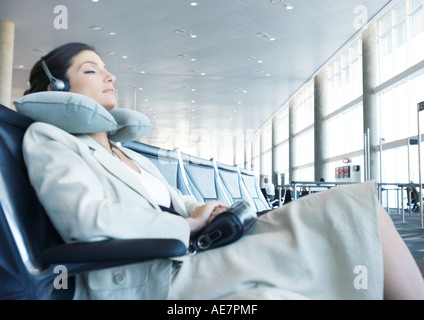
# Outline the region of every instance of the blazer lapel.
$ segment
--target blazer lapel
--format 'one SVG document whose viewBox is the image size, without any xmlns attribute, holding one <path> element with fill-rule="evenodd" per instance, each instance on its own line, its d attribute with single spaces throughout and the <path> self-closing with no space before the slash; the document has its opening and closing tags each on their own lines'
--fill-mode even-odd
<svg viewBox="0 0 424 320">
<path fill-rule="evenodd" d="M 130 169 L 124 167 L 125 165 L 119 163 L 117 158 L 111 156 L 104 148 L 88 135 L 82 135 L 77 137 L 86 144 L 93 150 L 92 154 L 99 163 L 115 177 L 123 182 L 143 197 L 157 210 L 161 210 L 159 206 L 154 199 L 150 196 L 150 192 L 144 188 L 134 175 L 128 170 Z M 187 218 L 188 214 L 184 204 L 174 189 L 170 187 L 165 178 L 150 169 L 153 165 L 150 161 L 134 151 L 122 147 L 118 148 L 126 155 L 133 160 L 142 168 L 157 177 L 166 185 L 171 197 L 171 201 L 175 211 L 176 211 Z"/>
<path fill-rule="evenodd" d="M 124 164 L 118 162 L 120 160 L 112 156 L 99 144 L 89 136 L 81 136 L 78 138 L 89 146 L 89 148 L 93 150 L 92 154 L 95 159 L 109 172 L 143 197 L 156 209 L 160 209 L 157 203 L 153 199 L 148 191 L 142 185 L 133 174 L 129 171 L 130 169 L 126 168 Z"/>
</svg>

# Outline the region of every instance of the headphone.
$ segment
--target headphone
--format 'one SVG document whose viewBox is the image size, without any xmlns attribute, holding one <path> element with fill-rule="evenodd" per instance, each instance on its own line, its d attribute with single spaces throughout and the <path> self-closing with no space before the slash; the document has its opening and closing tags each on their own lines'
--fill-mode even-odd
<svg viewBox="0 0 424 320">
<path fill-rule="evenodd" d="M 68 81 L 61 80 L 54 77 L 52 75 L 44 59 L 41 59 L 42 68 L 43 68 L 50 82 L 52 90 L 55 91 L 69 91 L 69 85 Z"/>
</svg>

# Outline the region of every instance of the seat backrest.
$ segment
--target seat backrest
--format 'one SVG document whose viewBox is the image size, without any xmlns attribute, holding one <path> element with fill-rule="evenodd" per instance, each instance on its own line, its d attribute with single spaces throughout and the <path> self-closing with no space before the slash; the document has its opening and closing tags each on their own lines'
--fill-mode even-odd
<svg viewBox="0 0 424 320">
<path fill-rule="evenodd" d="M 172 186 L 177 187 L 178 181 L 178 175 L 179 165 L 177 152 L 174 150 L 170 150 L 164 149 L 150 145 L 135 141 L 128 142 L 122 143 L 122 146 L 138 153 L 144 156 L 150 160 L 161 172 L 164 176 L 168 183 Z"/>
<path fill-rule="evenodd" d="M 52 273 L 41 269 L 38 259 L 45 248 L 55 244 L 64 243 L 46 215 L 29 181 L 21 150 L 23 136 L 28 126 L 32 123 L 30 119 L 12 110 L 0 105 L 0 240 L 0 299 L 43 299 L 47 295 L 52 286 Z"/>
<path fill-rule="evenodd" d="M 241 176 L 240 169 L 236 166 L 232 166 L 220 163 L 215 163 L 218 170 L 219 175 L 225 187 L 228 191 L 232 198 L 234 202 L 241 200 L 244 200 L 252 205 L 256 210 L 256 205 L 253 200 L 247 189 Z"/>
<path fill-rule="evenodd" d="M 180 153 L 177 149 L 173 150 L 162 149 L 157 147 L 141 143 L 142 142 L 131 141 L 133 142 L 128 142 L 122 143 L 122 146 L 136 152 L 149 159 L 161 172 L 170 185 L 180 190 L 183 195 L 194 195 L 193 191 L 190 189 L 184 169 L 184 167 L 180 159 Z M 200 199 L 200 195 L 196 198 Z"/>
<path fill-rule="evenodd" d="M 228 191 L 224 187 L 218 173 L 212 160 L 207 160 L 181 153 L 181 159 L 184 169 L 189 187 L 195 198 L 200 201 L 219 200 L 228 205 L 232 205 L 234 202 Z"/>
<path fill-rule="evenodd" d="M 257 177 L 255 176 L 253 172 L 248 171 L 244 169 L 240 169 L 241 176 L 246 187 L 256 206 L 258 212 L 261 211 L 270 209 L 269 205 L 263 194 L 260 189 Z"/>
</svg>

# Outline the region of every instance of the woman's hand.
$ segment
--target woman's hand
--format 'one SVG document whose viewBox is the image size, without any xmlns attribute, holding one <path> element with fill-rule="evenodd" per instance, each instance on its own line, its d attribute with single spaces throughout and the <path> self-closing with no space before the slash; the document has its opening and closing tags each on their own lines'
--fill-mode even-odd
<svg viewBox="0 0 424 320">
<path fill-rule="evenodd" d="M 189 223 L 191 232 L 192 233 L 198 232 L 200 230 L 210 222 L 218 215 L 224 212 L 230 208 L 221 202 L 217 200 L 213 200 L 195 208 L 189 217 L 185 219 Z"/>
</svg>

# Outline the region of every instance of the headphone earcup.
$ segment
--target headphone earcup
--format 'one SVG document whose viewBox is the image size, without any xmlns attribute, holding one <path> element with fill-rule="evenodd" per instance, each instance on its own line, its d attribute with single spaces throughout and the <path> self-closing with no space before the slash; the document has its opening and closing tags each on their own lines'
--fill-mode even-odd
<svg viewBox="0 0 424 320">
<path fill-rule="evenodd" d="M 63 91 L 68 92 L 69 90 L 69 85 L 68 81 L 65 81 L 54 78 L 52 78 L 50 79 L 51 83 L 51 87 L 53 91 Z"/>
<path fill-rule="evenodd" d="M 42 67 L 46 74 L 50 82 L 52 91 L 65 91 L 65 92 L 69 91 L 70 87 L 69 82 L 65 80 L 61 80 L 56 78 L 53 76 L 52 75 L 44 59 L 41 59 L 41 63 Z"/>
</svg>

